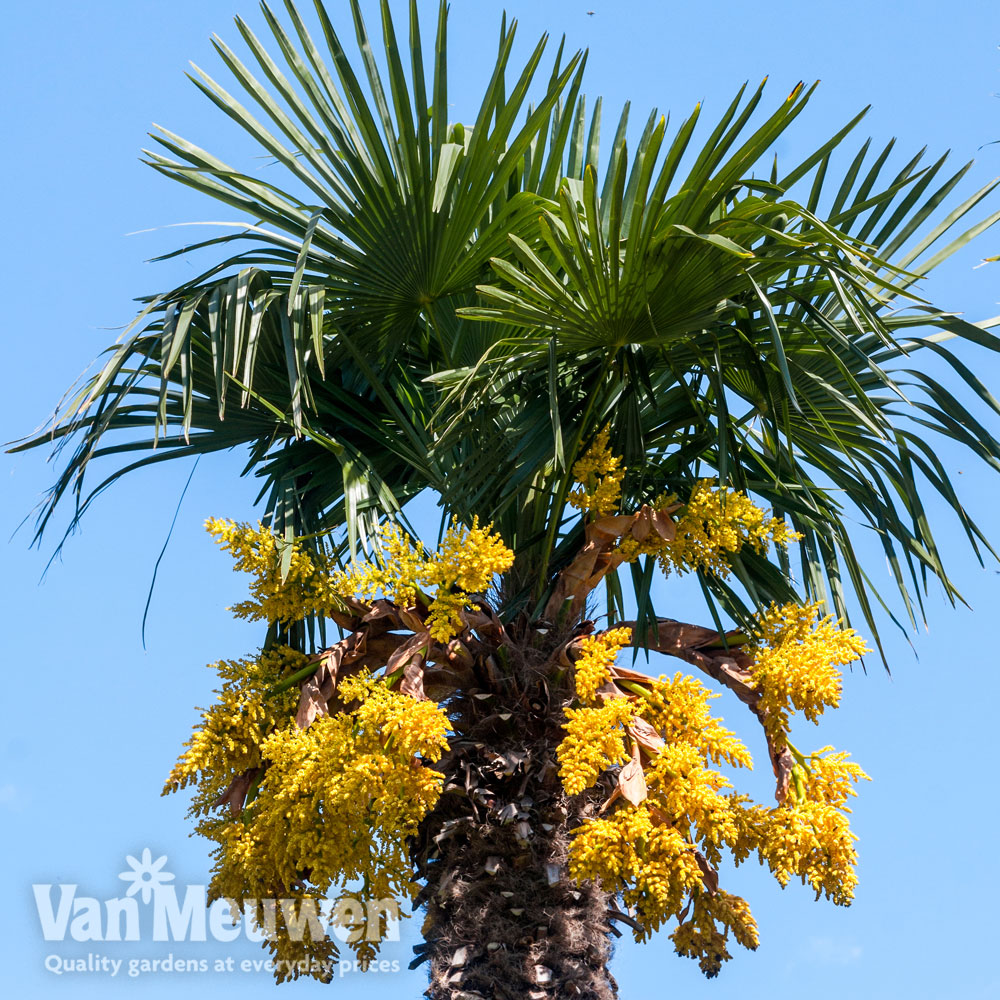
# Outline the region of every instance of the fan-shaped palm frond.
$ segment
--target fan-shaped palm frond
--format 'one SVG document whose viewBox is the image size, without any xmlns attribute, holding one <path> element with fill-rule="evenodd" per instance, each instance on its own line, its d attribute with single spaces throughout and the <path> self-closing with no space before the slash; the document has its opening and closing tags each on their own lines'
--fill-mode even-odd
<svg viewBox="0 0 1000 1000">
<path fill-rule="evenodd" d="M 473 125 L 448 124 L 446 10 L 441 4 L 429 96 L 416 4 L 411 4 L 409 80 L 401 59 L 388 4 L 381 5 L 388 82 L 378 68 L 358 3 L 350 5 L 364 69 L 356 73 L 323 6 L 316 4 L 322 39 L 314 39 L 295 5 L 285 4 L 293 27 L 287 31 L 267 6 L 262 9 L 284 63 L 281 67 L 241 19 L 236 23 L 257 67 L 254 72 L 218 39 L 217 52 L 256 111 L 199 69 L 193 82 L 288 171 L 289 191 L 256 180 L 164 128 L 153 136 L 163 151 L 147 153 L 151 167 L 241 211 L 254 224 L 233 224 L 239 231 L 183 247 L 174 254 L 252 244 L 179 287 L 150 299 L 97 374 L 72 398 L 50 436 L 60 442 L 78 435 L 78 445 L 54 489 L 39 527 L 67 489 L 76 492 L 78 516 L 95 493 L 84 493 L 82 473 L 93 459 L 154 449 L 129 467 L 245 443 L 270 495 L 269 516 L 313 532 L 343 523 L 364 528 L 364 515 L 392 511 L 426 486 L 439 487 L 447 473 L 432 458 L 423 376 L 477 356 L 481 330 L 454 326 L 454 301 L 470 301 L 491 257 L 506 250 L 507 233 L 532 223 L 542 191 L 555 192 L 567 157 L 580 156 L 579 139 L 571 131 L 583 60 L 579 53 L 562 64 L 562 47 L 536 106 L 525 105 L 547 42 L 542 37 L 508 88 L 516 25 L 502 25 L 496 66 Z M 106 434 L 143 427 L 152 435 L 109 446 Z"/>
</svg>

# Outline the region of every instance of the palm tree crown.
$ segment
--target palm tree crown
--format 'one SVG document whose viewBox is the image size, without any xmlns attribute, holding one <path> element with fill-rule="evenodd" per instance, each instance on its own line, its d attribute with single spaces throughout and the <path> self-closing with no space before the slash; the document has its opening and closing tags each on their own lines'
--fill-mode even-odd
<svg viewBox="0 0 1000 1000">
<path fill-rule="evenodd" d="M 946 213 L 940 209 L 968 168 L 942 175 L 943 159 L 921 168 L 919 155 L 895 172 L 864 143 L 840 180 L 831 178 L 830 161 L 861 115 L 791 170 L 768 164 L 769 151 L 806 105 L 812 89 L 796 88 L 760 125 L 751 124 L 764 90 L 739 94 L 698 148 L 693 144 L 700 108 L 672 132 L 654 111 L 629 154 L 627 106 L 602 160 L 600 100 L 588 119 L 581 84 L 586 55 L 558 53 L 547 77 L 540 77 L 544 37 L 522 67 L 512 67 L 515 24 L 502 24 L 496 66 L 473 124 L 448 124 L 447 37 L 443 5 L 428 79 L 415 4 L 411 2 L 408 74 L 386 3 L 381 6 L 386 70 L 379 69 L 356 1 L 352 9 L 364 70 L 356 74 L 324 8 L 317 3 L 320 41 L 289 2 L 290 32 L 263 6 L 283 64 L 237 19 L 258 75 L 220 40 L 215 48 L 256 111 L 199 69 L 193 82 L 288 171 L 290 192 L 251 177 L 163 128 L 146 162 L 162 173 L 240 210 L 252 223 L 176 252 L 250 244 L 184 284 L 150 299 L 98 374 L 84 384 L 50 431 L 21 445 L 77 443 L 41 517 L 42 528 L 63 493 L 75 492 L 78 517 L 94 495 L 126 471 L 154 462 L 245 445 L 276 528 L 311 535 L 345 524 L 348 549 L 425 488 L 435 490 L 448 517 L 477 515 L 501 525 L 539 599 L 553 572 L 579 544 L 579 527 L 562 518 L 574 460 L 605 424 L 630 469 L 626 496 L 685 493 L 706 474 L 760 495 L 801 532 L 801 576 L 806 591 L 846 614 L 842 580 L 850 581 L 870 630 L 879 596 L 855 555 L 846 519 L 857 516 L 881 538 L 909 615 L 929 574 L 952 587 L 923 511 L 919 485 L 931 486 L 952 505 L 975 549 L 988 544 L 964 511 L 937 456 L 932 431 L 960 442 L 994 465 L 999 446 L 955 395 L 913 364 L 930 351 L 995 410 L 996 402 L 944 343 L 953 335 L 996 349 L 986 330 L 925 302 L 914 289 L 918 279 L 998 219 L 996 212 L 957 232 L 956 228 L 995 188 L 992 183 Z M 734 567 L 752 605 L 787 596 L 789 568 L 744 555 Z M 88 493 L 82 476 L 94 459 L 132 456 Z M 706 586 L 731 614 L 746 614 L 741 596 L 709 579 Z M 635 571 L 641 618 L 648 614 L 648 575 Z M 129 430 L 129 440 L 107 443 L 117 430 Z"/>
</svg>

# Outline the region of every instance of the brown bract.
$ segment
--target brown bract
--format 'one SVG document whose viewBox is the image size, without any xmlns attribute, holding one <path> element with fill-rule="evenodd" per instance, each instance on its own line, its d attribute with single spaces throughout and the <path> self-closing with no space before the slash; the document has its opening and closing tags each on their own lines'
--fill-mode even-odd
<svg viewBox="0 0 1000 1000">
<path fill-rule="evenodd" d="M 554 619 L 565 615 L 570 621 L 582 614 L 587 597 L 606 575 L 616 569 L 626 558 L 616 550 L 621 539 L 629 535 L 641 542 L 655 532 L 665 541 L 674 540 L 676 529 L 672 514 L 682 505 L 674 504 L 662 510 L 656 510 L 646 504 L 633 514 L 610 515 L 585 524 L 585 543 L 574 559 L 558 575 L 554 589 L 545 607 L 544 617 Z"/>
</svg>

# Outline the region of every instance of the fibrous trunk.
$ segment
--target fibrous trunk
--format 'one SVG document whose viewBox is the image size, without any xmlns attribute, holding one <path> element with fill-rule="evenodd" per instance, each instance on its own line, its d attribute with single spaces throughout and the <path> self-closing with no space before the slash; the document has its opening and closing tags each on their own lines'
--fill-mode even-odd
<svg viewBox="0 0 1000 1000">
<path fill-rule="evenodd" d="M 449 753 L 438 766 L 445 772 L 444 793 L 413 846 L 414 860 L 425 884 L 418 900 L 427 908 L 416 964 L 429 959 L 431 1000 L 514 1000 L 573 997 L 583 1000 L 609 1000 L 618 994 L 607 964 L 610 958 L 609 894 L 593 884 L 578 885 L 569 878 L 566 863 L 570 831 L 593 811 L 602 796 L 567 798 L 559 781 L 556 755 L 567 694 L 552 637 L 525 626 L 517 644 L 507 642 L 476 657 L 476 681 L 452 705 L 455 736 Z"/>
</svg>

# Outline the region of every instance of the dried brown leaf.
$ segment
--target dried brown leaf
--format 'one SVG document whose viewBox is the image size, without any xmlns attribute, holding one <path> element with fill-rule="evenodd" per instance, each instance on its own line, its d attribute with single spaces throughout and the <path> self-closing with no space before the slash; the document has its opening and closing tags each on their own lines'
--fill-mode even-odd
<svg viewBox="0 0 1000 1000">
<path fill-rule="evenodd" d="M 643 684 L 649 684 L 652 678 L 647 674 L 614 664 L 611 667 L 612 678 L 631 681 Z"/>
<path fill-rule="evenodd" d="M 718 890 L 719 880 L 717 871 L 700 851 L 696 850 L 694 856 L 702 875 L 702 880 L 710 895 L 715 895 Z"/>
<path fill-rule="evenodd" d="M 637 806 L 648 797 L 648 790 L 641 762 L 639 747 L 636 743 L 633 748 L 632 758 L 619 772 L 618 786 L 624 798 L 632 804 Z"/>
<path fill-rule="evenodd" d="M 398 618 L 403 626 L 415 633 L 424 632 L 425 628 L 424 620 L 420 615 L 415 607 L 397 608 Z"/>
<path fill-rule="evenodd" d="M 651 804 L 648 808 L 650 817 L 654 824 L 661 826 L 671 827 L 674 825 L 669 815 L 659 807 Z"/>
<path fill-rule="evenodd" d="M 586 536 L 588 540 L 607 544 L 615 541 L 628 531 L 636 519 L 636 514 L 606 516 L 588 524 L 586 528 Z"/>
<path fill-rule="evenodd" d="M 636 519 L 632 527 L 631 532 L 632 537 L 642 543 L 649 535 L 652 529 L 651 520 L 653 512 L 651 508 L 647 505 L 643 505 L 639 515 Z"/>
<path fill-rule="evenodd" d="M 250 788 L 260 772 L 261 768 L 253 768 L 233 777 L 226 789 L 212 804 L 215 807 L 228 806 L 231 815 L 234 819 L 240 815 L 244 807 L 245 800 Z"/>
<path fill-rule="evenodd" d="M 672 542 L 676 536 L 676 525 L 673 519 L 667 511 L 668 510 L 658 511 L 653 511 L 650 518 L 653 527 L 664 541 Z"/>
<path fill-rule="evenodd" d="M 404 673 L 400 688 L 401 693 L 408 695 L 419 701 L 428 700 L 423 681 L 423 674 L 425 662 L 423 656 L 421 655 L 410 659 L 404 669 Z"/>
<path fill-rule="evenodd" d="M 301 690 L 300 699 L 296 715 L 296 725 L 301 729 L 307 729 L 315 719 L 328 714 L 328 697 L 322 693 L 322 684 L 315 674 L 306 681 Z M 318 669 L 317 674 L 321 673 Z"/>
<path fill-rule="evenodd" d="M 618 698 L 629 697 L 627 693 L 623 691 L 612 681 L 607 681 L 599 688 L 595 692 L 596 697 L 605 700 Z"/>
<path fill-rule="evenodd" d="M 658 632 L 661 640 L 666 637 L 671 644 L 682 647 L 696 648 L 719 639 L 718 630 L 681 622 L 666 620 L 658 623 Z"/>
<path fill-rule="evenodd" d="M 629 725 L 628 730 L 641 747 L 651 752 L 658 752 L 665 746 L 665 741 L 656 728 L 647 721 L 635 715 Z"/>
<path fill-rule="evenodd" d="M 349 631 L 354 631 L 360 624 L 363 619 L 371 610 L 371 606 L 352 597 L 340 598 L 344 610 L 334 608 L 329 615 L 338 625 Z"/>
<path fill-rule="evenodd" d="M 413 697 L 418 700 L 427 700 L 423 682 L 423 676 L 426 654 L 431 644 L 430 634 L 425 631 L 412 636 L 398 646 L 389 658 L 386 666 L 387 674 L 403 667 L 403 676 L 400 687 L 400 691 Z"/>
<path fill-rule="evenodd" d="M 376 622 L 380 620 L 387 619 L 394 624 L 399 624 L 399 610 L 396 605 L 385 599 L 378 599 L 371 604 L 371 609 L 363 616 L 362 621 L 366 623 Z"/>
<path fill-rule="evenodd" d="M 471 668 L 475 662 L 475 658 L 467 645 L 462 641 L 458 639 L 452 639 L 447 644 L 444 657 L 451 666 Z"/>
</svg>

